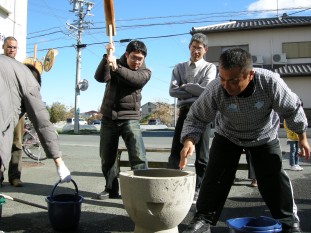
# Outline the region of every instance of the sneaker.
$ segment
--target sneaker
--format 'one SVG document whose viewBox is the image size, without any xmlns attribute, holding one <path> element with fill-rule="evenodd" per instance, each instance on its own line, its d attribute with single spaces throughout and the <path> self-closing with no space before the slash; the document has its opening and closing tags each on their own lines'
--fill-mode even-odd
<svg viewBox="0 0 311 233">
<path fill-rule="evenodd" d="M 295 171 L 301 171 L 304 169 L 298 165 L 293 165 L 295 166 L 291 166 L 290 169 L 290 170 Z"/>
<path fill-rule="evenodd" d="M 109 192 L 106 190 L 104 190 L 104 191 L 98 194 L 97 194 L 96 198 L 100 200 L 104 200 L 109 198 L 112 199 L 118 199 L 122 196 L 119 195 L 119 193 L 115 193 Z"/>
<path fill-rule="evenodd" d="M 192 204 L 196 204 L 198 198 L 199 192 L 199 190 L 196 190 L 194 196 Z"/>
<path fill-rule="evenodd" d="M 300 171 L 304 170 L 303 169 L 300 165 L 296 164 L 298 165 L 295 165 L 297 170 Z"/>
</svg>

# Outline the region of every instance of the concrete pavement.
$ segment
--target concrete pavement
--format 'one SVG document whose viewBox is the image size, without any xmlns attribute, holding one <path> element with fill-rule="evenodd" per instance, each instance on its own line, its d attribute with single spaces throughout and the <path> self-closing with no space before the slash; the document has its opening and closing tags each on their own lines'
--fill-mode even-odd
<svg viewBox="0 0 311 233">
<path fill-rule="evenodd" d="M 128 216 L 123 206 L 121 199 L 103 201 L 94 199 L 96 193 L 101 192 L 104 188 L 104 180 L 100 170 L 97 141 L 93 144 L 85 145 L 78 143 L 71 145 L 61 143 L 61 147 L 64 154 L 63 158 L 66 164 L 72 172 L 72 177 L 78 185 L 79 193 L 85 198 L 81 206 L 82 211 L 79 226 L 76 232 L 87 233 L 91 233 L 99 232 L 103 233 L 134 232 L 134 224 Z M 1 189 L 1 192 L 10 196 L 46 207 L 48 203 L 44 200 L 50 194 L 52 189 L 58 178 L 54 164 L 51 160 L 46 160 L 41 163 L 37 163 L 27 157 L 23 157 L 23 166 L 22 179 L 24 183 L 24 187 L 20 188 L 11 187 L 5 179 L 4 185 Z M 217 226 L 212 228 L 212 233 L 221 233 L 230 232 L 224 220 L 231 218 L 243 217 L 270 216 L 269 211 L 262 200 L 257 188 L 253 188 L 249 186 L 250 182 L 247 178 L 247 171 L 238 171 L 237 176 L 238 180 L 232 188 L 219 222 Z M 0 230 L 5 232 L 20 233 L 49 233 L 54 232 L 50 225 L 47 210 L 13 201 L 7 200 L 2 209 L 2 217 L 0 221 Z M 298 213 L 301 219 L 301 225 L 304 232 L 311 232 L 311 201 L 310 197 L 311 189 L 311 168 L 310 161 L 301 161 L 301 166 L 305 169 L 301 172 L 297 172 L 288 170 L 288 157 L 285 153 L 283 159 L 283 164 L 288 174 L 292 181 L 296 201 L 299 211 Z M 73 194 L 74 190 L 72 183 L 58 185 L 56 194 L 69 192 Z M 184 229 L 191 219 L 195 211 L 195 206 L 192 207 L 186 217 L 179 226 L 180 232 Z M 282 149 L 285 152 L 289 150 L 285 139 L 281 139 Z M 160 155 L 148 155 L 152 160 L 161 156 Z M 93 135 L 95 141 L 99 140 L 99 135 Z M 168 155 L 161 155 L 163 159 L 166 160 Z M 167 139 L 169 145 L 172 137 L 167 137 Z M 192 170 L 195 169 L 191 166 L 186 169 Z M 148 141 L 152 146 L 152 140 Z M 7 172 L 4 177 L 7 178 Z"/>
</svg>

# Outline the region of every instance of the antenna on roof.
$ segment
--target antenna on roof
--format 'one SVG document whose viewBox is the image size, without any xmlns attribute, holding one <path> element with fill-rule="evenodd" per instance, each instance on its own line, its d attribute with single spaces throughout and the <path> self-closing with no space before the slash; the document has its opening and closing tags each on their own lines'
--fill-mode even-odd
<svg viewBox="0 0 311 233">
<path fill-rule="evenodd" d="M 277 1 L 277 17 L 279 17 L 278 12 L 278 0 Z"/>
</svg>

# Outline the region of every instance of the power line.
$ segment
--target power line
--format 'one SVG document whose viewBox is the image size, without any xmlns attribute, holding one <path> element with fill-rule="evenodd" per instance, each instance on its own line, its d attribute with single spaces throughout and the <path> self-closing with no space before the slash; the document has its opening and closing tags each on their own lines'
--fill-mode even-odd
<svg viewBox="0 0 311 233">
<path fill-rule="evenodd" d="M 63 32 L 64 31 L 59 30 L 57 31 L 56 31 L 44 34 L 38 35 L 40 36 L 27 37 L 27 39 L 31 39 L 39 37 L 47 36 L 48 35 L 52 35 L 58 33 L 62 33 L 66 35 L 68 35 Z"/>
<path fill-rule="evenodd" d="M 183 33 L 167 35 L 155 36 L 145 37 L 135 38 L 131 38 L 134 39 L 141 40 L 152 39 L 156 39 L 172 37 L 180 36 L 185 35 L 190 35 L 190 32 L 186 32 L 188 33 Z M 107 41 L 103 41 L 105 42 L 89 43 L 83 43 L 83 45 L 88 46 L 96 45 L 100 45 L 105 44 L 110 42 Z M 75 47 L 74 43 L 73 45 L 67 45 L 55 47 L 52 48 L 56 49 L 69 48 Z M 124 39 L 120 40 L 114 40 L 115 43 L 124 43 Z M 42 49 L 37 49 L 37 51 L 46 51 L 50 48 L 44 48 Z M 33 53 L 33 50 L 29 51 L 26 52 L 28 53 Z M 130 38 L 129 40 L 131 40 Z"/>
<path fill-rule="evenodd" d="M 307 9 L 302 10 L 295 12 L 294 12 L 290 14 L 291 13 L 287 14 L 290 15 L 288 16 L 300 13 L 306 11 L 310 10 L 311 8 L 307 8 Z"/>
<path fill-rule="evenodd" d="M 266 10 L 264 11 L 252 11 L 224 12 L 220 13 L 200 14 L 177 15 L 175 16 L 165 16 L 149 17 L 129 19 L 125 20 L 126 19 L 116 20 L 117 22 L 125 21 L 125 22 L 141 20 L 159 19 L 168 18 L 174 18 L 194 16 L 208 16 L 198 21 L 199 20 L 190 19 L 181 21 L 161 22 L 157 23 L 139 24 L 119 26 L 117 26 L 118 31 L 119 30 L 123 30 L 140 27 L 147 27 L 174 25 L 187 24 L 210 23 L 214 23 L 218 22 L 229 21 L 233 19 L 223 19 L 224 14 L 225 15 L 229 14 L 233 14 L 242 15 L 246 13 L 257 13 L 270 12 L 274 12 L 277 10 Z M 310 10 L 310 8 L 306 8 L 298 7 L 296 8 L 288 8 L 278 9 L 281 10 L 285 10 L 304 9 L 300 11 L 298 11 L 287 15 L 293 15 L 302 12 Z M 56 33 L 62 33 L 66 35 L 69 35 L 60 30 L 46 34 L 42 34 L 26 38 L 28 39 L 32 39 L 37 38 Z M 97 27 L 89 28 L 89 30 L 101 30 L 105 29 L 105 25 L 102 27 Z M 218 17 L 222 18 L 222 19 L 214 20 L 208 20 L 208 18 L 216 18 Z M 92 24 L 101 24 L 106 22 L 96 22 Z M 41 31 L 37 31 L 29 34 L 39 33 Z M 42 31 L 46 31 L 50 29 L 46 29 Z M 58 27 L 53 27 L 56 28 Z"/>
<path fill-rule="evenodd" d="M 115 20 L 118 21 L 128 21 L 157 19 L 170 18 L 186 17 L 193 16 L 200 16 L 202 20 L 198 21 L 193 20 L 195 19 L 190 19 L 181 21 L 163 22 L 156 23 L 140 24 L 130 25 L 118 26 L 117 29 L 120 30 L 125 30 L 133 28 L 143 27 L 166 26 L 176 25 L 181 24 L 189 24 L 219 22 L 228 21 L 232 20 L 206 20 L 209 18 L 222 17 L 225 15 L 231 14 L 242 15 L 250 12 L 248 11 L 236 11 L 230 12 L 231 11 L 227 12 L 218 13 L 200 14 L 192 14 L 169 16 L 165 16 L 149 17 L 129 19 Z M 174 37 L 188 34 L 190 33 L 182 33 L 178 34 L 146 37 L 138 38 L 135 39 L 157 39 L 161 38 Z M 63 33 L 64 35 L 69 36 L 61 30 L 51 32 L 38 35 L 27 38 L 28 39 L 32 39 L 55 34 L 59 33 Z M 303 10 L 291 13 L 291 15 L 310 10 L 310 8 L 300 7 L 295 8 L 289 8 L 277 9 L 280 10 L 286 10 L 303 9 Z M 105 26 L 101 27 L 95 27 L 87 29 L 90 31 L 98 30 L 102 30 L 106 28 Z M 263 11 L 250 11 L 252 13 L 275 12 L 277 10 L 265 10 Z M 106 43 L 107 42 L 100 42 L 94 43 L 86 44 L 87 46 Z M 63 48 L 72 47 L 73 45 L 66 46 L 56 47 L 60 49 Z M 203 21 L 202 16 L 208 16 Z M 37 31 L 29 34 L 39 33 L 41 31 Z M 40 51 L 45 51 L 49 49 L 41 49 Z M 88 33 L 88 35 L 97 34 L 95 33 Z M 51 29 L 46 29 L 41 32 L 50 30 Z M 52 27 L 55 29 L 60 27 Z M 119 41 L 120 43 L 123 41 Z"/>
<path fill-rule="evenodd" d="M 224 19 L 224 14 L 226 18 L 231 14 L 230 18 L 231 17 L 235 15 L 244 15 L 248 14 L 248 15 L 261 13 L 276 12 L 277 10 L 273 9 L 268 10 L 247 11 L 234 11 L 207 13 L 192 14 L 188 14 L 169 16 L 165 16 L 145 17 L 141 18 L 123 19 L 116 19 L 116 22 L 128 22 L 135 21 L 150 20 L 163 19 L 170 18 L 174 18 L 198 16 L 208 16 L 204 18 L 216 18 L 221 16 L 222 20 L 211 20 L 210 22 L 228 21 L 233 19 Z M 310 8 L 300 7 L 295 7 L 293 8 L 285 8 L 277 9 L 280 11 L 291 11 L 301 9 L 303 10 L 287 15 L 291 15 L 310 10 Z M 156 24 L 157 25 L 173 24 L 174 23 L 178 24 L 178 22 L 165 22 Z M 94 22 L 94 24 L 99 23 L 106 23 L 104 22 Z M 189 21 L 190 24 L 191 23 L 197 23 L 194 21 Z M 183 21 L 183 23 L 187 23 L 188 21 Z M 30 33 L 28 34 L 33 34 L 34 32 Z M 124 26 L 127 27 L 132 27 L 130 26 Z M 190 19 L 188 20 L 192 20 L 194 19 Z M 42 30 L 45 31 L 46 29 Z M 36 32 L 37 33 L 41 31 Z"/>
</svg>

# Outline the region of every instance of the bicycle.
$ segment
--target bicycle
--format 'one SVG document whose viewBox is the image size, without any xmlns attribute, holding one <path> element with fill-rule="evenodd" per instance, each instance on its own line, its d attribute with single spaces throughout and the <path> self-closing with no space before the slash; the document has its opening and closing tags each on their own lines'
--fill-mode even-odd
<svg viewBox="0 0 311 233">
<path fill-rule="evenodd" d="M 24 127 L 23 138 L 22 147 L 25 154 L 30 158 L 34 160 L 41 161 L 47 159 L 47 157 L 42 146 L 38 136 L 30 120 L 26 117 L 25 118 L 25 122 Z"/>
</svg>

